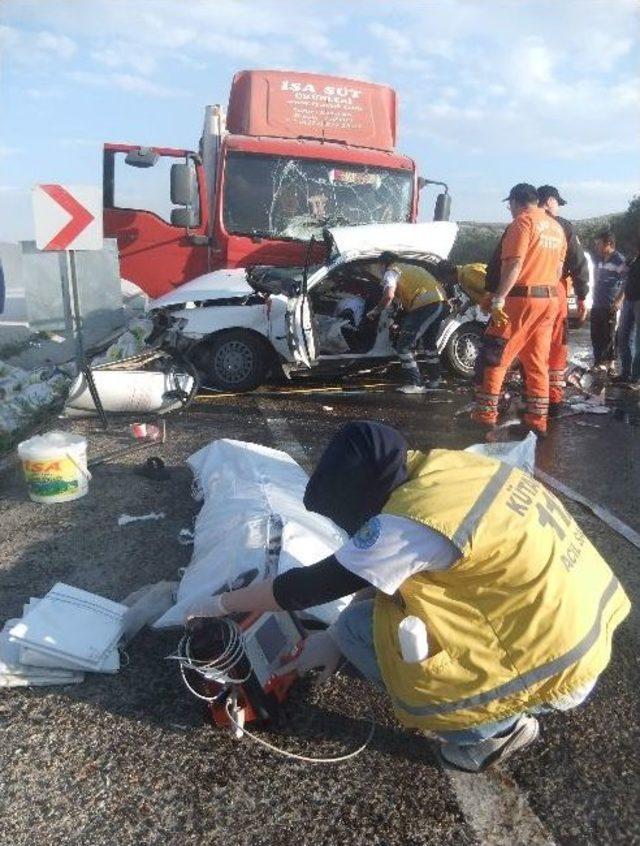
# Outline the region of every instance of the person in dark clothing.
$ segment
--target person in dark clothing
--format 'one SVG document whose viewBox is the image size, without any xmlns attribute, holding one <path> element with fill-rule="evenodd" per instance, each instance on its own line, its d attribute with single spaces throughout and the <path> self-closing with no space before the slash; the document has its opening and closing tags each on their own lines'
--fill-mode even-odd
<svg viewBox="0 0 640 846">
<path fill-rule="evenodd" d="M 635 258 L 629 266 L 627 279 L 624 290 L 624 302 L 622 308 L 618 333 L 618 346 L 621 358 L 621 374 L 612 381 L 635 390 L 640 389 L 640 251 Z M 637 245 L 640 249 L 640 238 Z"/>
<path fill-rule="evenodd" d="M 570 221 L 558 215 L 558 209 L 566 203 L 555 186 L 544 185 L 537 188 L 538 204 L 562 226 L 567 242 L 567 249 L 558 291 L 559 309 L 553 329 L 549 359 L 549 377 L 550 381 L 549 398 L 549 418 L 557 416 L 562 407 L 564 398 L 565 378 L 568 356 L 568 286 L 570 277 L 577 299 L 578 316 L 580 323 L 584 322 L 587 314 L 586 299 L 589 288 L 589 268 L 584 251 Z"/>
<path fill-rule="evenodd" d="M 518 469 L 489 458 L 455 450 L 410 451 L 401 432 L 375 421 L 348 422 L 333 436 L 308 483 L 304 497 L 305 507 L 333 520 L 351 536 L 332 556 L 310 566 L 296 568 L 270 579 L 197 601 L 190 610 L 191 626 L 197 632 L 204 617 L 306 609 L 368 587 L 374 596 L 356 596 L 327 630 L 309 633 L 297 655 L 276 673 L 302 672 L 323 667 L 325 677 L 335 670 L 343 655 L 372 684 L 388 693 L 397 718 L 403 726 L 431 732 L 440 742 L 439 754 L 448 766 L 476 773 L 534 742 L 538 735 L 537 713 L 548 708 L 567 710 L 587 699 L 610 655 L 612 633 L 631 607 L 621 587 L 611 592 L 612 572 L 587 540 L 581 545 L 578 575 L 566 567 L 566 553 L 578 528 L 551 494 Z M 564 546 L 541 522 L 538 514 L 548 508 L 562 519 Z M 423 628 L 423 642 L 407 655 L 402 635 L 408 623 Z M 516 509 L 509 497 L 521 496 Z M 524 496 L 532 506 L 521 511 Z"/>
<path fill-rule="evenodd" d="M 624 297 L 624 285 L 627 273 L 625 258 L 616 248 L 615 236 L 610 230 L 604 229 L 595 237 L 595 250 L 598 257 L 591 321 L 591 335 L 594 357 L 594 366 L 606 370 L 612 370 L 615 359 L 615 335 L 618 313 Z"/>
</svg>

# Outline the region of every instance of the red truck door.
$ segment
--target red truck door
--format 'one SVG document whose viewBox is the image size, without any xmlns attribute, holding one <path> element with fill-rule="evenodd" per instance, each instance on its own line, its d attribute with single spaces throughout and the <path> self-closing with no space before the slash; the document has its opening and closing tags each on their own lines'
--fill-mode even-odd
<svg viewBox="0 0 640 846">
<path fill-rule="evenodd" d="M 202 166 L 196 154 L 189 151 L 164 148 L 147 148 L 129 145 L 106 144 L 104 148 L 104 236 L 118 239 L 121 276 L 136 284 L 152 298 L 155 298 L 209 270 L 209 248 L 206 188 Z"/>
</svg>

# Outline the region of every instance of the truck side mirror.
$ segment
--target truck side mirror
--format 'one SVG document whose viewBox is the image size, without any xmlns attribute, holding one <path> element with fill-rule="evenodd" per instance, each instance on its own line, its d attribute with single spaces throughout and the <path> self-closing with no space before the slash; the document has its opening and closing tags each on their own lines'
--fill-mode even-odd
<svg viewBox="0 0 640 846">
<path fill-rule="evenodd" d="M 176 205 L 187 206 L 198 206 L 198 189 L 196 179 L 196 174 L 194 168 L 188 164 L 174 164 L 171 166 L 170 183 L 170 188 L 171 202 Z"/>
<path fill-rule="evenodd" d="M 187 229 L 196 228 L 199 224 L 199 215 L 197 209 L 189 207 L 180 207 L 171 210 L 170 218 L 172 226 L 181 227 Z"/>
<path fill-rule="evenodd" d="M 434 221 L 449 221 L 451 210 L 451 196 L 446 192 L 438 194 L 436 200 L 434 214 Z"/>
</svg>

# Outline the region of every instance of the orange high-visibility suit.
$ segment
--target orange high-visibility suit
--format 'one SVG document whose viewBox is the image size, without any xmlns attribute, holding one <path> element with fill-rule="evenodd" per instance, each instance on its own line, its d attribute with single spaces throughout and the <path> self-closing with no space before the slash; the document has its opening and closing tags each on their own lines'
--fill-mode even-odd
<svg viewBox="0 0 640 846">
<path fill-rule="evenodd" d="M 524 424 L 541 433 L 546 433 L 549 401 L 549 356 L 552 332 L 558 309 L 559 270 L 566 252 L 566 238 L 560 225 L 542 209 L 531 207 L 520 212 L 506 230 L 501 247 L 501 260 L 521 259 L 522 266 L 517 280 L 505 299 L 504 311 L 509 318 L 508 325 L 498 328 L 493 320 L 488 325 L 479 355 L 479 363 L 476 373 L 476 405 L 471 417 L 478 422 L 492 424 L 497 421 L 500 394 L 506 372 L 517 357 L 524 371 L 525 389 L 525 405 Z"/>
</svg>

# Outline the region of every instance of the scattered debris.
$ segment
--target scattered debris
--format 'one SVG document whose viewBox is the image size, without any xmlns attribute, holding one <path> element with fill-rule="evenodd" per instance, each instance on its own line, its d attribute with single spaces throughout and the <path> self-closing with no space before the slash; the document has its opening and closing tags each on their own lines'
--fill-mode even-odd
<svg viewBox="0 0 640 846">
<path fill-rule="evenodd" d="M 69 375 L 61 368 L 54 366 L 45 366 L 28 371 L 0 361 L 0 450 L 9 448 L 15 443 L 20 433 L 28 430 L 37 420 L 60 400 L 66 391 L 69 381 Z"/>
<path fill-rule="evenodd" d="M 101 355 L 94 358 L 92 362 L 93 367 L 98 365 L 118 362 L 136 355 L 144 350 L 146 346 L 145 340 L 153 330 L 153 321 L 147 318 L 137 318 L 129 322 L 126 329 L 108 349 Z"/>
<path fill-rule="evenodd" d="M 129 523 L 155 520 L 157 521 L 165 518 L 165 512 L 152 512 L 145 515 L 139 515 L 135 516 L 124 514 L 120 515 L 117 522 L 119 526 L 129 525 Z"/>
<path fill-rule="evenodd" d="M 169 479 L 170 475 L 162 459 L 157 456 L 150 456 L 143 465 L 136 468 L 137 473 L 153 481 L 165 481 Z"/>
</svg>

